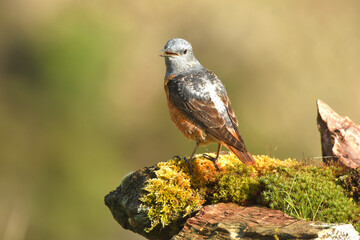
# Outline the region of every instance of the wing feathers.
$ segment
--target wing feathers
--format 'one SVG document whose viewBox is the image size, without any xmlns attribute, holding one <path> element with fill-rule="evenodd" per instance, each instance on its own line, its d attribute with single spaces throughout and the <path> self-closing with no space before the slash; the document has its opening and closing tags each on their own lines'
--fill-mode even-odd
<svg viewBox="0 0 360 240">
<path fill-rule="evenodd" d="M 220 96 L 220 97 L 224 104 L 232 121 L 234 122 L 237 127 L 238 125 L 238 121 L 236 117 L 233 109 L 231 105 L 231 103 L 227 95 L 222 95 L 224 96 Z"/>
</svg>

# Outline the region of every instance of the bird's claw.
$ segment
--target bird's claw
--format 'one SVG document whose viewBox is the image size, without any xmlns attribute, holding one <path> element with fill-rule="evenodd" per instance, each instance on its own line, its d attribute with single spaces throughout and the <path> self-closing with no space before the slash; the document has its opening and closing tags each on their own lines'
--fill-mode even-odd
<svg viewBox="0 0 360 240">
<path fill-rule="evenodd" d="M 215 161 L 216 159 L 216 158 L 209 155 L 205 153 L 201 155 L 203 156 L 203 157 L 211 161 Z"/>
<path fill-rule="evenodd" d="M 202 154 L 203 157 L 213 162 L 219 172 L 221 172 L 221 171 L 217 163 L 217 157 L 213 157 L 205 153 L 206 154 Z"/>
<path fill-rule="evenodd" d="M 182 159 L 179 155 L 175 155 L 174 157 L 173 155 L 173 159 L 182 160 Z M 184 159 L 186 160 L 185 156 Z"/>
<path fill-rule="evenodd" d="M 192 161 L 189 160 L 191 160 L 189 157 L 189 159 L 185 157 L 183 157 L 183 158 L 178 155 L 173 156 L 173 159 L 182 160 L 183 160 L 188 164 L 189 168 L 190 175 L 193 177 L 192 166 Z"/>
</svg>

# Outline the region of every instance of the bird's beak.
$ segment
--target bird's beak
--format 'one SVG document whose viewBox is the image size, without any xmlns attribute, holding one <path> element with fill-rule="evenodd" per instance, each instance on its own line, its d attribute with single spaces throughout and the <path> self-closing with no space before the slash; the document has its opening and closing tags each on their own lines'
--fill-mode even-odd
<svg viewBox="0 0 360 240">
<path fill-rule="evenodd" d="M 170 57 L 179 56 L 179 54 L 171 51 L 170 49 L 163 49 L 159 51 L 163 53 L 158 56 L 165 57 Z"/>
</svg>

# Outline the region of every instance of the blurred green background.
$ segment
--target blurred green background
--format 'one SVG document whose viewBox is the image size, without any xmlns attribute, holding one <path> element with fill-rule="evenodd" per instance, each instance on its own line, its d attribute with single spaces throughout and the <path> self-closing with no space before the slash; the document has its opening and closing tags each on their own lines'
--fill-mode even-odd
<svg viewBox="0 0 360 240">
<path fill-rule="evenodd" d="M 164 1 L 112 0 L 100 1 L 51 0 L 5 0 L 0 3 L 0 239 L 9 240 L 38 239 L 144 239 L 139 236 L 123 229 L 114 220 L 103 202 L 104 195 L 116 188 L 123 176 L 128 172 L 166 160 L 175 155 L 189 155 L 195 144 L 187 140 L 173 125 L 169 117 L 163 88 L 164 60 L 157 55 L 168 40 L 178 36 L 190 41 L 200 62 L 219 76 L 226 87 L 239 121 L 239 128 L 251 153 L 266 154 L 281 158 L 321 157 L 320 138 L 316 124 L 316 99 L 320 98 L 342 115 L 346 115 L 360 124 L 360 1 L 286 1 L 228 1 L 224 2 L 204 0 L 196 1 Z M 216 151 L 216 143 L 198 151 Z"/>
</svg>

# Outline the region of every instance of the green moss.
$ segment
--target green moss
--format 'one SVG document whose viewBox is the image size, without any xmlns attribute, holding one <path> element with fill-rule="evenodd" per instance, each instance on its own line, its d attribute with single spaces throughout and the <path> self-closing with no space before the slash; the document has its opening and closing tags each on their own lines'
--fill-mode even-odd
<svg viewBox="0 0 360 240">
<path fill-rule="evenodd" d="M 212 201 L 213 203 L 222 202 L 231 202 L 243 204 L 255 203 L 260 193 L 260 187 L 259 176 L 277 172 L 280 167 L 288 167 L 297 165 L 296 161 L 289 159 L 282 161 L 278 159 L 271 158 L 268 156 L 262 155 L 260 156 L 254 156 L 257 163 L 255 166 L 249 166 L 242 163 L 235 157 L 228 159 L 228 166 L 224 172 L 218 177 L 218 181 L 215 188 L 216 188 Z"/>
<path fill-rule="evenodd" d="M 360 224 L 359 220 L 360 210 L 359 206 L 348 197 L 346 191 L 338 184 L 335 175 L 336 169 L 332 167 L 299 166 L 297 167 L 283 168 L 279 169 L 280 171 L 274 174 L 270 174 L 260 177 L 260 182 L 263 189 L 261 196 L 261 203 L 269 206 L 273 209 L 278 209 L 283 211 L 289 215 L 299 218 L 309 220 L 316 220 L 334 223 L 352 223 L 359 232 Z"/>
<path fill-rule="evenodd" d="M 258 178 L 254 176 L 255 171 L 253 167 L 238 163 L 233 167 L 226 173 L 221 175 L 218 182 L 216 186 L 216 191 L 213 196 L 213 203 L 222 202 L 232 202 L 241 204 L 245 204 L 254 201 L 259 193 L 260 188 L 260 184 Z"/>
</svg>

